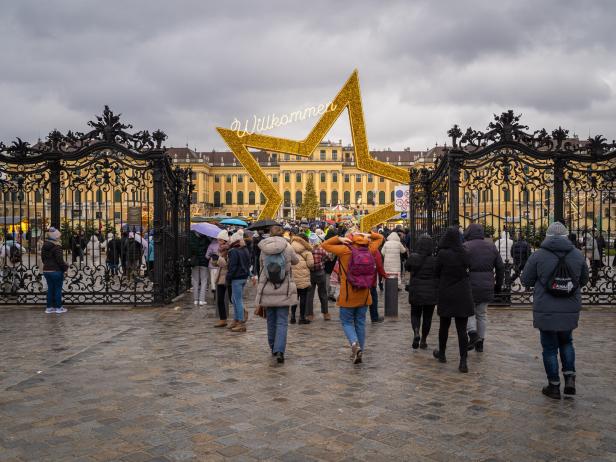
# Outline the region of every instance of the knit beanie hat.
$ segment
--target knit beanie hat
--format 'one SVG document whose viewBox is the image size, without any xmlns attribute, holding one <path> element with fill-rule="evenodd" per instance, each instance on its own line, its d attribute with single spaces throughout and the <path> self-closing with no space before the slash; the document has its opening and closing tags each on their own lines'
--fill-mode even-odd
<svg viewBox="0 0 616 462">
<path fill-rule="evenodd" d="M 216 239 L 220 240 L 229 241 L 229 235 L 227 231 L 225 230 L 221 230 L 216 237 Z"/>
<path fill-rule="evenodd" d="M 566 237 L 570 234 L 569 233 L 567 229 L 566 226 L 559 222 L 553 222 L 548 228 L 546 234 L 548 236 L 561 236 Z"/>
<path fill-rule="evenodd" d="M 60 239 L 61 234 L 59 230 L 58 230 L 54 227 L 50 227 L 47 232 L 47 239 L 52 241 L 56 241 Z"/>
</svg>

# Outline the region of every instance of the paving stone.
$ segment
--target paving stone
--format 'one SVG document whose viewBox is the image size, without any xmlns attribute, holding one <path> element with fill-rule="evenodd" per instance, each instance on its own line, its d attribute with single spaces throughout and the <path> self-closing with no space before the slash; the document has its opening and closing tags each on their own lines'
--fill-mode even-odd
<svg viewBox="0 0 616 462">
<path fill-rule="evenodd" d="M 575 336 L 578 376 L 578 396 L 554 402 L 539 393 L 545 380 L 537 331 L 533 329 L 530 311 L 491 309 L 484 354 L 469 353 L 469 375 L 458 374 L 455 336 L 452 328 L 447 365 L 434 361 L 429 350 L 412 350 L 408 308 L 401 296 L 400 321 L 367 326 L 367 345 L 363 365 L 351 365 L 348 359 L 349 352 L 338 321 L 325 322 L 319 319 L 307 326 L 291 325 L 285 365 L 275 364 L 267 348 L 264 319 L 250 319 L 246 335 L 214 329 L 214 306 L 196 309 L 180 303 L 181 309 L 161 308 L 126 311 L 70 311 L 66 315 L 50 317 L 37 310 L 0 308 L 3 341 L 0 350 L 0 460 L 107 461 L 163 462 L 197 460 L 277 461 L 400 460 L 551 460 L 555 461 L 616 460 L 616 400 L 613 392 L 616 379 L 616 350 L 616 312 L 584 312 Z M 431 348 L 436 345 L 438 324 L 436 319 L 428 342 Z M 247 307 L 251 312 L 253 296 L 247 295 Z M 337 308 L 330 306 L 333 317 L 338 318 Z"/>
</svg>

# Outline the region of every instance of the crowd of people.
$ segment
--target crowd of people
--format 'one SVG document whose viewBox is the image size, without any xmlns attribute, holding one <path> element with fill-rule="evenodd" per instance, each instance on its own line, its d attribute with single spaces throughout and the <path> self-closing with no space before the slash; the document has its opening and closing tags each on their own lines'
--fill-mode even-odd
<svg viewBox="0 0 616 462">
<path fill-rule="evenodd" d="M 244 289 L 251 282 L 256 288 L 255 315 L 266 318 L 269 349 L 278 363 L 284 363 L 289 324 L 310 324 L 314 319 L 314 302 L 316 293 L 323 321 L 330 321 L 329 300 L 335 300 L 339 310 L 339 319 L 350 350 L 351 362 L 361 364 L 366 346 L 366 318 L 369 311 L 372 323 L 384 322 L 378 310 L 378 298 L 384 279 L 394 279 L 400 291 L 408 274 L 407 290 L 411 309 L 412 349 L 426 350 L 435 308 L 439 319 L 438 344 L 432 355 L 440 362 L 447 362 L 447 343 L 451 322 L 455 323 L 458 342 L 460 372 L 468 373 L 468 351 L 483 352 L 488 326 L 487 307 L 502 289 L 507 266 L 504 261 L 513 261 L 512 275 L 533 291 L 534 326 L 539 330 L 548 384 L 542 392 L 552 398 L 560 398 L 559 353 L 565 382 L 564 394 L 575 394 L 575 355 L 571 333 L 578 325 L 581 302 L 580 288 L 588 282 L 590 272 L 585 256 L 563 224 L 555 222 L 548 227 L 545 239 L 535 251 L 520 237 L 514 243 L 504 231 L 500 242 L 487 237 L 482 224 L 471 224 L 465 231 L 458 227 L 446 228 L 437 243 L 430 235 L 422 234 L 413 245 L 408 232 L 400 228 L 394 230 L 380 229 L 365 233 L 352 226 L 324 226 L 320 223 L 276 224 L 254 231 L 230 228 L 221 230 L 214 239 L 192 231 L 190 238 L 193 301 L 196 306 L 206 305 L 213 298 L 219 313 L 215 328 L 227 328 L 236 333 L 246 332 L 249 314 L 244 303 Z M 44 276 L 48 285 L 47 313 L 62 313 L 62 278 L 69 265 L 64 261 L 59 230 L 50 227 L 41 250 Z M 144 250 L 130 251 L 136 236 L 129 233 L 124 243 L 112 235 L 103 244 L 93 241 L 84 245 L 105 247 L 110 270 L 117 271 L 120 265 L 130 276 L 132 265 L 143 257 Z"/>
</svg>

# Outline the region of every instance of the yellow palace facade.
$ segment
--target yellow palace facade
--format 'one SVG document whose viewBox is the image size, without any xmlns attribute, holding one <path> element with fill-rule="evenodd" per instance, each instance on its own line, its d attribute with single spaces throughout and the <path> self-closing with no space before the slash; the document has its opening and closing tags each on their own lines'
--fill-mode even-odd
<svg viewBox="0 0 616 462">
<path fill-rule="evenodd" d="M 326 208 L 342 205 L 348 210 L 342 214 L 368 214 L 380 205 L 392 202 L 396 183 L 380 177 L 362 172 L 355 167 L 353 146 L 328 141 L 320 144 L 310 158 L 278 153 L 260 151 L 252 153 L 284 199 L 279 213 L 279 217 L 296 218 L 295 211 L 302 201 L 308 178 L 312 175 L 315 188 L 321 207 Z M 193 215 L 257 216 L 264 205 L 264 198 L 248 173 L 237 160 L 232 152 L 197 152 L 188 148 L 170 148 L 169 152 L 175 164 L 192 169 L 195 188 L 193 195 Z M 373 158 L 405 168 L 422 165 L 431 166 L 436 156 L 441 154 L 442 148 L 436 147 L 427 151 L 412 151 L 408 148 L 402 151 L 371 151 Z"/>
</svg>

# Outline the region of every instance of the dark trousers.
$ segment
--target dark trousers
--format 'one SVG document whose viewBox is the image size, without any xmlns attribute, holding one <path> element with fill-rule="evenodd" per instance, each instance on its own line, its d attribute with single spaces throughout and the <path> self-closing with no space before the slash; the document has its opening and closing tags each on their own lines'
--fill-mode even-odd
<svg viewBox="0 0 616 462">
<path fill-rule="evenodd" d="M 300 319 L 305 319 L 306 315 L 306 308 L 307 296 L 309 288 L 298 289 L 298 287 L 297 291 L 299 299 L 300 315 Z M 292 314 L 292 318 L 295 318 L 297 305 L 293 305 L 291 309 Z"/>
<path fill-rule="evenodd" d="M 378 321 L 379 317 L 378 308 L 378 292 L 376 288 L 377 287 L 372 287 L 370 290 L 372 301 L 372 303 L 369 308 L 370 316 L 372 322 L 374 322 Z"/>
<path fill-rule="evenodd" d="M 61 271 L 46 271 L 42 273 L 46 280 L 48 288 L 47 289 L 47 308 L 62 308 L 62 292 L 64 273 Z"/>
<path fill-rule="evenodd" d="M 548 380 L 555 385 L 560 383 L 559 373 L 558 354 L 560 353 L 563 375 L 575 375 L 575 351 L 573 346 L 572 331 L 546 331 L 540 330 L 540 336 L 541 344 L 543 348 L 543 358 L 544 366 Z"/>
<path fill-rule="evenodd" d="M 413 331 L 419 332 L 421 325 L 421 337 L 425 342 L 425 340 L 429 334 L 431 327 L 434 309 L 436 307 L 433 305 L 411 305 L 411 323 Z M 423 322 L 421 321 L 423 316 Z"/>
<path fill-rule="evenodd" d="M 468 339 L 466 330 L 467 326 L 468 317 L 455 317 L 455 321 L 458 338 L 460 357 L 464 359 L 467 355 Z M 449 330 L 451 323 L 451 317 L 444 317 L 440 316 L 439 339 L 439 350 L 444 353 L 445 352 L 447 343 Z"/>
<path fill-rule="evenodd" d="M 307 315 L 312 316 L 314 311 L 313 307 L 315 291 L 316 293 L 317 291 L 321 307 L 321 313 L 324 314 L 328 313 L 328 302 L 326 273 L 323 271 L 311 272 L 311 286 L 308 291 L 307 298 L 307 304 L 306 311 Z"/>
<path fill-rule="evenodd" d="M 226 297 L 227 293 L 227 286 L 219 283 L 216 287 L 216 295 L 217 307 L 220 320 L 227 320 L 228 298 Z"/>
</svg>

